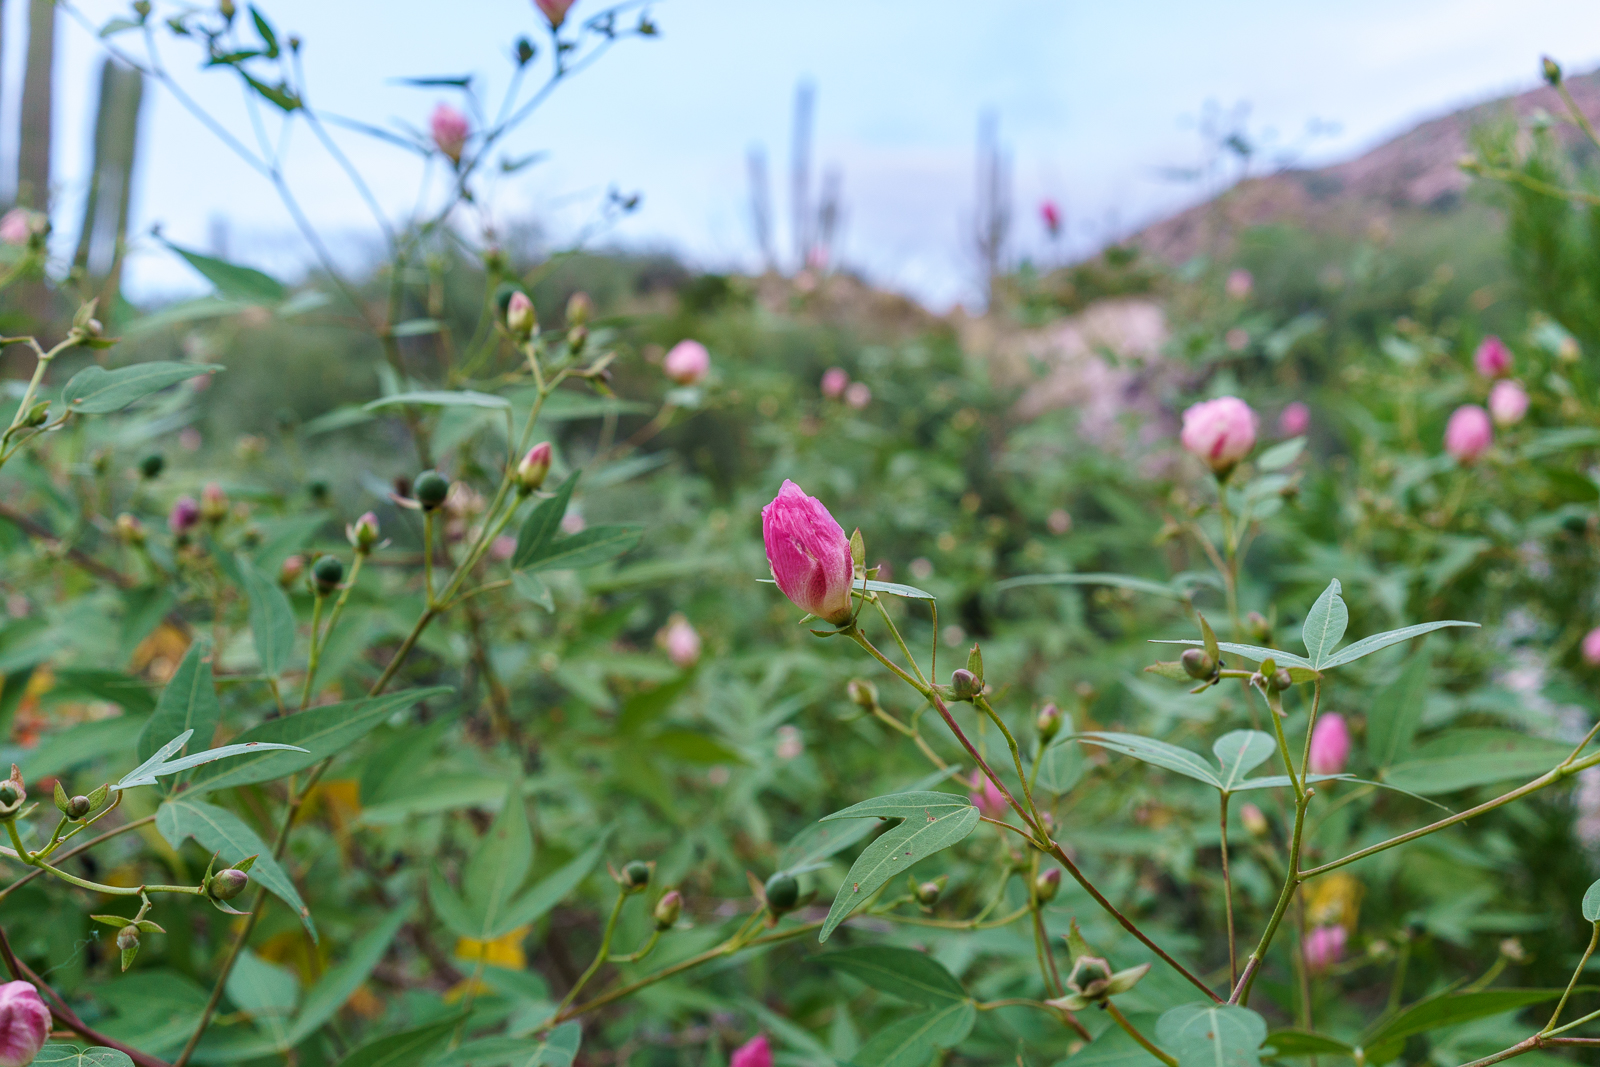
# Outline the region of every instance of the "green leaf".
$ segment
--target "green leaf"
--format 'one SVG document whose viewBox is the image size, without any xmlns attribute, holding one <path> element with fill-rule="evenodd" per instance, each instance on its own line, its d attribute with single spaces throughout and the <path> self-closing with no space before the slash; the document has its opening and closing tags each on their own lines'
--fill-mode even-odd
<svg viewBox="0 0 1600 1067">
<path fill-rule="evenodd" d="M 302 922 L 315 941 L 317 935 L 308 910 L 291 880 L 256 833 L 231 812 L 182 794 L 165 800 L 156 812 L 156 828 L 174 849 L 191 836 L 209 852 L 221 852 L 223 862 L 234 863 L 254 854 L 257 858 L 250 872 L 251 878 L 283 901 Z"/>
<path fill-rule="evenodd" d="M 1328 664 L 1334 649 L 1342 639 L 1348 626 L 1348 610 L 1340 595 L 1341 587 L 1338 579 L 1333 579 L 1308 612 L 1302 627 L 1302 636 L 1312 667 L 1318 669 Z"/>
<path fill-rule="evenodd" d="M 1304 657 L 1286 650 L 1229 642 L 1219 642 L 1218 647 L 1220 651 L 1236 654 L 1252 662 L 1258 663 L 1271 658 L 1280 667 L 1297 667 L 1314 670 L 1314 664 Z M 1149 643 L 1170 644 L 1200 647 L 1204 645 L 1202 641 L 1190 639 L 1157 639 Z"/>
<path fill-rule="evenodd" d="M 1378 1046 L 1399 1042 L 1412 1035 L 1495 1015 L 1555 999 L 1563 992 L 1557 989 L 1497 988 L 1486 990 L 1439 994 L 1419 1002 L 1382 1025 L 1362 1043 L 1366 1048 L 1375 1050 Z"/>
<path fill-rule="evenodd" d="M 543 580 L 536 575 L 522 571 L 514 571 L 512 575 L 512 585 L 516 592 L 525 599 L 537 605 L 548 613 L 554 613 L 555 607 L 551 593 Z"/>
<path fill-rule="evenodd" d="M 330 1020 L 360 987 L 382 959 L 397 932 L 410 916 L 411 908 L 402 906 L 394 909 L 375 926 L 352 945 L 345 960 L 338 965 L 325 971 L 304 997 L 300 1010 L 288 1028 L 279 1050 L 288 1052 Z"/>
<path fill-rule="evenodd" d="M 278 583 L 262 574 L 249 559 L 241 555 L 237 561 L 249 603 L 249 622 L 253 639 L 263 672 L 272 677 L 280 676 L 287 665 L 294 648 L 296 626 L 294 614 L 287 596 Z"/>
<path fill-rule="evenodd" d="M 444 327 L 444 323 L 435 319 L 421 318 L 408 320 L 395 325 L 390 332 L 391 336 L 398 337 L 405 337 L 429 335 L 440 332 Z"/>
<path fill-rule="evenodd" d="M 214 285 L 221 296 L 261 304 L 282 302 L 288 294 L 287 290 L 279 281 L 260 271 L 194 252 L 165 241 L 167 247 L 182 257 L 199 273 Z"/>
<path fill-rule="evenodd" d="M 1230 791 L 1252 770 L 1278 751 L 1274 736 L 1258 730 L 1236 730 L 1224 735 L 1213 744 L 1213 751 L 1222 769 L 1220 787 L 1225 791 Z"/>
<path fill-rule="evenodd" d="M 964 839 L 979 824 L 980 814 L 976 807 L 965 801 L 959 806 L 919 809 L 870 843 L 853 864 L 838 892 L 820 933 L 819 942 L 825 942 L 834 929 L 858 906 L 871 897 L 879 888 L 917 862 Z M 850 817 L 843 811 L 827 818 L 864 817 L 874 813 L 867 811 Z M 936 794 L 943 799 L 950 794 Z M 850 812 L 864 806 L 856 805 Z"/>
<path fill-rule="evenodd" d="M 1252 1010 L 1236 1005 L 1197 1002 L 1173 1008 L 1162 1015 L 1157 1024 L 1157 1043 L 1177 1058 L 1179 1067 L 1255 1067 L 1260 1063 L 1261 1046 L 1267 1035 L 1267 1026 L 1261 1016 Z"/>
<path fill-rule="evenodd" d="M 117 411 L 148 395 L 187 379 L 224 369 L 217 365 L 156 361 L 132 365 L 109 371 L 96 365 L 86 367 L 69 380 L 62 394 L 62 402 L 69 410 L 82 414 L 105 414 Z"/>
<path fill-rule="evenodd" d="M 52 696 L 78 692 L 96 699 L 119 705 L 130 714 L 139 715 L 152 713 L 156 706 L 156 697 L 149 683 L 115 670 L 88 668 L 59 670 L 55 672 L 56 683 L 51 692 Z M 0 702 L 13 699 L 13 679 L 8 675 L 4 690 L 0 690 Z M 20 690 L 14 694 L 20 698 Z"/>
<path fill-rule="evenodd" d="M 556 537 L 581 472 L 575 471 L 565 479 L 552 496 L 540 502 L 524 521 L 519 530 L 516 547 L 510 564 L 514 570 L 520 569 Z"/>
<path fill-rule="evenodd" d="M 1586 891 L 1582 900 L 1582 913 L 1585 920 L 1592 922 L 1600 921 L 1600 880 L 1596 880 Z"/>
<path fill-rule="evenodd" d="M 486 932 L 480 940 L 492 940 L 495 935 L 487 932 L 500 928 L 509 903 L 525 881 L 533 858 L 533 842 L 519 780 L 507 785 L 505 800 L 496 818 L 479 841 L 463 872 L 462 887 L 464 901 L 475 920 L 476 927 Z"/>
<path fill-rule="evenodd" d="M 1366 719 L 1368 752 L 1374 764 L 1380 768 L 1390 768 L 1411 746 L 1412 740 L 1420 724 L 1427 690 L 1429 686 L 1430 662 L 1427 656 L 1418 654 L 1411 659 L 1398 678 L 1374 694 Z"/>
<path fill-rule="evenodd" d="M 1343 665 L 1408 639 L 1445 628 L 1454 627 L 1479 628 L 1479 623 L 1448 620 L 1411 626 L 1378 634 L 1358 641 L 1335 654 L 1323 666 L 1329 668 Z"/>
<path fill-rule="evenodd" d="M 81 1047 L 64 1044 L 47 1044 L 42 1047 L 31 1062 L 42 1067 L 133 1067 L 132 1058 L 122 1051 L 101 1046 Z"/>
<path fill-rule="evenodd" d="M 246 754 L 255 754 L 264 750 L 304 752 L 293 746 L 263 743 L 231 744 L 201 751 L 170 761 L 166 758 L 178 750 L 190 739 L 192 731 L 185 731 L 162 748 L 148 760 L 119 780 L 110 789 L 117 790 L 155 784 L 159 777 L 173 775 L 198 766 L 207 765 L 223 759 Z"/>
<path fill-rule="evenodd" d="M 1276 471 L 1288 466 L 1296 460 L 1305 448 L 1306 439 L 1303 435 L 1282 442 L 1268 449 L 1259 456 L 1256 461 L 1257 468 L 1262 471 Z"/>
<path fill-rule="evenodd" d="M 435 1048 L 448 1039 L 461 1020 L 461 1015 L 453 1014 L 445 1018 L 416 1028 L 382 1036 L 355 1049 L 338 1063 L 338 1067 L 410 1067 L 423 1061 Z"/>
<path fill-rule="evenodd" d="M 1047 575 L 1027 575 L 1004 580 L 995 585 L 996 592 L 1002 592 L 1014 588 L 1042 585 L 1106 585 L 1179 600 L 1189 600 L 1189 593 L 1170 584 L 1131 576 L 1101 572 Z"/>
<path fill-rule="evenodd" d="M 265 58 L 277 58 L 280 52 L 276 35 L 270 24 L 254 5 L 250 5 L 249 10 L 254 25 L 265 46 Z"/>
<path fill-rule="evenodd" d="M 974 1025 L 976 1014 L 973 1004 L 965 999 L 943 1005 L 930 1011 L 899 1020 L 877 1033 L 857 1052 L 852 1061 L 855 1067 L 926 1067 L 936 1049 L 953 1047 L 963 1041 Z"/>
<path fill-rule="evenodd" d="M 882 796 L 863 801 L 822 818 L 819 822 L 872 817 L 883 818 L 919 818 L 928 820 L 973 806 L 971 801 L 962 795 L 942 792 L 924 791 L 912 791 Z"/>
<path fill-rule="evenodd" d="M 303 752 L 265 751 L 240 758 L 225 765 L 212 764 L 194 774 L 185 795 L 276 779 L 304 769 L 345 749 L 400 710 L 429 699 L 452 693 L 451 687 L 409 689 L 373 698 L 365 698 L 312 708 L 294 715 L 269 720 L 243 732 L 234 739 L 236 744 L 280 743 L 296 746 Z"/>
<path fill-rule="evenodd" d="M 1287 1029 L 1270 1033 L 1267 1044 L 1274 1049 L 1274 1058 L 1330 1054 L 1334 1055 L 1355 1056 L 1354 1047 L 1336 1039 L 1312 1032 Z"/>
<path fill-rule="evenodd" d="M 299 996 L 299 982 L 293 972 L 263 960 L 247 949 L 238 958 L 226 984 L 227 996 L 234 1006 L 251 1017 L 252 1021 L 278 1045 L 282 1046 L 286 1031 L 286 1020 L 293 1011 Z"/>
<path fill-rule="evenodd" d="M 935 1006 L 966 999 L 968 995 L 959 981 L 944 967 L 925 953 L 906 948 L 879 945 L 830 953 L 814 958 L 813 962 L 843 971 L 875 989 L 912 1003 Z"/>
<path fill-rule="evenodd" d="M 541 1040 L 531 1037 L 488 1037 L 469 1042 L 442 1057 L 431 1060 L 427 1067 L 558 1067 L 570 1067 L 580 1047 L 582 1034 L 580 1022 L 573 1020 L 554 1028 Z"/>
<path fill-rule="evenodd" d="M 1456 729 L 1426 742 L 1411 752 L 1406 760 L 1391 767 L 1383 779 L 1387 784 L 1424 796 L 1428 796 L 1513 779 L 1532 778 L 1553 768 L 1571 752 L 1572 744 L 1532 736 L 1508 730 L 1484 729 Z"/>
<path fill-rule="evenodd" d="M 1097 745 L 1131 756 L 1144 762 L 1170 770 L 1220 789 L 1223 783 L 1216 770 L 1199 754 L 1169 743 L 1132 734 L 1107 732 L 1091 732 L 1074 736 L 1080 743 Z"/>
<path fill-rule="evenodd" d="M 146 760 L 172 738 L 185 731 L 193 731 L 199 738 L 200 747 L 208 744 L 215 732 L 221 711 L 215 692 L 209 645 L 203 640 L 194 640 L 158 700 L 154 714 L 147 721 L 137 741 L 136 754 L 141 761 Z"/>
<path fill-rule="evenodd" d="M 516 566 L 520 569 L 530 572 L 554 569 L 579 569 L 608 561 L 631 550 L 641 538 L 644 526 L 636 524 L 608 524 L 591 527 L 575 534 L 547 543 L 528 560 Z"/>
<path fill-rule="evenodd" d="M 365 404 L 362 410 L 371 411 L 386 407 L 406 405 L 456 407 L 470 407 L 490 409 L 510 409 L 510 402 L 503 397 L 472 391 L 413 391 L 382 397 Z"/>
<path fill-rule="evenodd" d="M 869 580 L 855 583 L 852 588 L 859 591 L 864 586 L 868 592 L 883 592 L 904 597 L 932 601 L 937 599 L 934 595 L 918 588 L 902 584 Z"/>
<path fill-rule="evenodd" d="M 491 930 L 491 938 L 500 936 L 520 926 L 536 921 L 552 909 L 580 885 L 598 863 L 612 831 L 608 827 L 591 847 L 571 861 L 531 887 L 509 905 L 498 926 Z"/>
<path fill-rule="evenodd" d="M 1056 1067 L 1151 1067 L 1159 1062 L 1144 1048 L 1117 1025 L 1108 1025 L 1095 1039 L 1077 1053 L 1058 1063 Z M 1153 1013 L 1131 1013 L 1127 1014 L 1131 1023 L 1143 1033 L 1153 1032 L 1158 1017 Z"/>
</svg>

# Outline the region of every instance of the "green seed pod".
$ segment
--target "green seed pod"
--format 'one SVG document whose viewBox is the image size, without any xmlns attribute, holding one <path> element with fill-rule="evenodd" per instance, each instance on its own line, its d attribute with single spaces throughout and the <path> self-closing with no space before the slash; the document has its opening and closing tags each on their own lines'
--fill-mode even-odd
<svg viewBox="0 0 1600 1067">
<path fill-rule="evenodd" d="M 768 879 L 764 886 L 764 890 L 769 908 L 775 913 L 779 914 L 791 910 L 799 899 L 799 885 L 794 876 L 785 872 L 777 872 Z"/>
<path fill-rule="evenodd" d="M 344 565 L 339 557 L 332 555 L 324 555 L 315 562 L 312 569 L 317 592 L 325 596 L 337 587 L 344 577 Z"/>
<path fill-rule="evenodd" d="M 160 476 L 165 467 L 165 459 L 163 453 L 156 452 L 147 455 L 140 460 L 138 467 L 141 476 L 148 480 L 152 480 Z"/>
<path fill-rule="evenodd" d="M 651 878 L 651 870 L 650 865 L 642 861 L 635 860 L 628 863 L 623 869 L 623 877 L 625 886 L 632 892 L 640 891 L 647 887 Z"/>
<path fill-rule="evenodd" d="M 428 470 L 419 474 L 415 480 L 413 489 L 416 499 L 425 510 L 431 511 L 436 509 L 444 503 L 449 491 L 449 480 L 435 470 Z"/>
</svg>

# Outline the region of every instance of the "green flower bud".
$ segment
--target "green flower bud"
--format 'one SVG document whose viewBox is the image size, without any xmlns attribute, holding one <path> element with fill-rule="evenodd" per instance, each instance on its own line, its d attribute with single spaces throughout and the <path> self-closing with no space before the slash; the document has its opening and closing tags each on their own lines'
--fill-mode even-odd
<svg viewBox="0 0 1600 1067">
<path fill-rule="evenodd" d="M 770 910 L 777 915 L 793 909 L 799 899 L 799 884 L 793 875 L 780 871 L 771 876 L 765 884 L 764 891 Z"/>
<path fill-rule="evenodd" d="M 313 502 L 319 505 L 324 504 L 328 501 L 330 494 L 330 487 L 324 479 L 314 479 L 307 483 L 307 491 Z"/>
<path fill-rule="evenodd" d="M 71 819 L 80 820 L 86 817 L 92 811 L 92 804 L 89 798 L 83 795 L 78 795 L 70 798 L 65 814 Z"/>
<path fill-rule="evenodd" d="M 849 699 L 858 706 L 869 710 L 877 705 L 878 693 L 872 682 L 861 679 L 851 679 L 847 684 L 847 694 Z"/>
<path fill-rule="evenodd" d="M 925 907 L 930 907 L 936 903 L 941 895 L 942 887 L 936 882 L 930 881 L 919 884 L 916 889 L 916 898 L 919 904 Z"/>
<path fill-rule="evenodd" d="M 1288 670 L 1284 668 L 1278 668 L 1271 676 L 1268 681 L 1269 687 L 1278 692 L 1284 691 L 1290 688 L 1293 684 L 1292 678 Z"/>
<path fill-rule="evenodd" d="M 157 452 L 146 455 L 139 462 L 138 468 L 142 477 L 148 480 L 152 480 L 160 476 L 165 466 L 165 459 L 162 453 Z"/>
<path fill-rule="evenodd" d="M 1184 670 L 1191 677 L 1197 680 L 1209 679 L 1215 674 L 1217 665 L 1214 659 L 1201 648 L 1196 647 L 1187 649 L 1181 656 L 1181 660 Z"/>
<path fill-rule="evenodd" d="M 414 484 L 415 499 L 428 511 L 435 510 L 443 504 L 449 492 L 449 480 L 435 470 L 428 470 L 418 475 Z"/>
<path fill-rule="evenodd" d="M 208 895 L 216 900 L 227 901 L 235 898 L 245 889 L 249 879 L 246 871 L 230 868 L 221 871 L 212 877 L 207 887 Z"/>
<path fill-rule="evenodd" d="M 647 887 L 651 878 L 651 870 L 650 865 L 642 861 L 635 860 L 628 863 L 623 869 L 624 886 L 631 892 L 641 891 Z"/>
<path fill-rule="evenodd" d="M 515 44 L 515 56 L 519 66 L 525 66 L 534 59 L 536 52 L 534 45 L 525 37 L 520 37 Z"/>
<path fill-rule="evenodd" d="M 319 594 L 326 595 L 337 587 L 344 577 L 344 564 L 337 556 L 325 555 L 315 561 L 312 570 L 316 589 Z"/>
<path fill-rule="evenodd" d="M 1059 732 L 1064 718 L 1055 704 L 1049 702 L 1038 713 L 1036 719 L 1036 728 L 1042 743 L 1047 743 Z"/>
<path fill-rule="evenodd" d="M 664 931 L 669 929 L 676 924 L 680 916 L 682 907 L 682 895 L 676 890 L 671 890 L 662 896 L 655 906 L 653 914 L 656 930 Z"/>
<path fill-rule="evenodd" d="M 959 701 L 970 700 L 981 692 L 981 684 L 975 674 L 969 670 L 962 668 L 953 672 L 951 679 L 951 687 L 953 698 Z"/>
<path fill-rule="evenodd" d="M 1034 880 L 1034 897 L 1040 903 L 1048 903 L 1056 897 L 1061 883 L 1061 869 L 1052 867 L 1040 873 Z"/>
<path fill-rule="evenodd" d="M 580 291 L 572 294 L 566 305 L 566 319 L 569 326 L 576 327 L 587 325 L 592 315 L 593 307 L 592 302 L 586 293 Z"/>
<path fill-rule="evenodd" d="M 1561 67 L 1550 56 L 1542 56 L 1541 61 L 1541 72 L 1546 82 L 1552 87 L 1559 86 L 1563 76 Z"/>
</svg>

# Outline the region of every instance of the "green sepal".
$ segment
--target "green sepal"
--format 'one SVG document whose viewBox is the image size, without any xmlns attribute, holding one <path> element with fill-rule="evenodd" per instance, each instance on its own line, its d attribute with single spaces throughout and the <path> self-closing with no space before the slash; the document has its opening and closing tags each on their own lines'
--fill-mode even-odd
<svg viewBox="0 0 1600 1067">
<path fill-rule="evenodd" d="M 90 813 L 92 814 L 100 809 L 105 802 L 109 792 L 109 783 L 104 783 L 87 795 L 90 802 Z"/>
<path fill-rule="evenodd" d="M 64 789 L 59 779 L 57 779 L 54 785 L 53 798 L 55 805 L 64 817 L 68 815 L 70 799 Z"/>
<path fill-rule="evenodd" d="M 121 950 L 121 971 L 126 972 L 133 962 L 137 955 L 139 950 L 139 946 L 136 942 L 133 946 Z"/>
<path fill-rule="evenodd" d="M 92 921 L 117 929 L 132 925 L 133 920 L 121 916 L 111 915 L 90 915 Z"/>
<path fill-rule="evenodd" d="M 1205 651 L 1214 663 L 1221 664 L 1219 645 L 1217 638 L 1213 630 L 1203 615 L 1196 612 L 1203 639 Z"/>
<path fill-rule="evenodd" d="M 970 651 L 967 662 L 967 670 L 972 673 L 980 684 L 984 681 L 983 660 L 979 644 L 975 642 Z"/>
<path fill-rule="evenodd" d="M 1143 668 L 1143 672 L 1152 673 L 1167 679 L 1183 682 L 1187 682 L 1192 680 L 1180 661 L 1159 661 Z"/>
</svg>

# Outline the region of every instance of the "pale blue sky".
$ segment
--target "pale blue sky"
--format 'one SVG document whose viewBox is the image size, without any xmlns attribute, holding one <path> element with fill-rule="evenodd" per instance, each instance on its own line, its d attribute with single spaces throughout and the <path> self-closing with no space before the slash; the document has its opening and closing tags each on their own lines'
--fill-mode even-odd
<svg viewBox="0 0 1600 1067">
<path fill-rule="evenodd" d="M 1600 64 L 1600 21 L 1584 0 L 1354 0 L 1336 5 L 1237 0 L 1170 2 L 822 0 L 665 0 L 649 5 L 663 36 L 626 42 L 560 91 L 515 140 L 511 154 L 548 149 L 550 160 L 495 185 L 486 201 L 498 222 L 538 217 L 559 237 L 577 231 L 608 184 L 643 193 L 643 209 L 603 240 L 673 249 L 708 267 L 749 265 L 755 256 L 747 216 L 744 156 L 750 142 L 764 142 L 777 180 L 787 166 L 789 114 L 795 83 L 804 76 L 817 83 L 817 159 L 844 171 L 845 260 L 940 307 L 972 296 L 974 271 L 967 234 L 973 195 L 973 144 L 980 110 L 995 108 L 1014 161 L 1019 246 L 1041 246 L 1034 205 L 1047 194 L 1065 205 L 1075 248 L 1168 210 L 1198 191 L 1160 176 L 1162 168 L 1194 166 L 1201 154 L 1194 122 L 1206 102 L 1251 105 L 1251 127 L 1294 142 L 1312 118 L 1339 124 L 1340 133 L 1315 142 L 1312 159 L 1346 156 L 1441 110 L 1533 84 L 1539 53 L 1549 50 L 1574 71 Z M 397 86 L 396 76 L 476 72 L 493 91 L 505 85 L 511 41 L 539 27 L 529 0 L 262 0 L 281 31 L 301 34 L 313 102 L 378 123 L 398 118 L 420 125 L 443 92 Z M 159 88 L 148 95 L 135 224 L 204 247 L 212 217 L 229 219 L 234 257 L 288 271 L 307 254 L 266 182 L 239 162 Z M 92 36 L 63 15 L 58 93 L 57 226 L 68 241 L 76 232 L 98 47 Z M 347 243 L 372 229 L 360 200 L 319 146 L 301 130 L 291 143 L 288 171 L 316 223 Z M 421 168 L 414 159 L 365 137 L 339 137 L 386 207 L 397 212 L 416 201 Z M 240 93 L 224 74 L 198 72 L 192 48 L 166 47 L 170 68 L 221 121 L 253 141 Z M 191 287 L 192 279 L 166 255 L 149 251 L 133 264 L 134 287 L 147 295 Z M 21 32 L 5 32 L 6 113 L 14 112 Z M 80 0 L 90 22 L 101 23 L 127 4 Z M 579 0 L 575 15 L 601 8 L 596 0 Z M 7 20 L 16 23 L 26 5 L 13 3 Z"/>
</svg>

